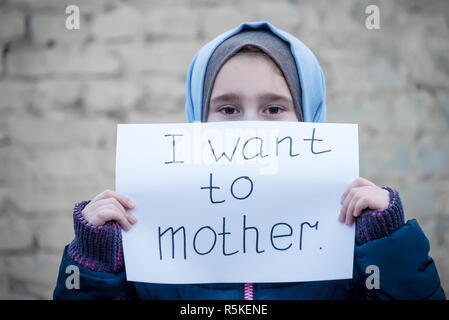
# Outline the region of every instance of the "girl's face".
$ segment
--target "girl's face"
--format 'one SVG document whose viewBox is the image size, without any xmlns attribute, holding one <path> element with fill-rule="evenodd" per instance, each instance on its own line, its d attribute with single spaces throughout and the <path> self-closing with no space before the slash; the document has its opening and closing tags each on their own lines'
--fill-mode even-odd
<svg viewBox="0 0 449 320">
<path fill-rule="evenodd" d="M 282 73 L 275 63 L 268 56 L 258 53 L 245 52 L 237 54 L 226 62 L 220 70 L 215 80 L 211 95 L 206 122 L 234 120 L 264 120 L 287 121 L 298 121 L 293 102 L 287 83 Z"/>
</svg>

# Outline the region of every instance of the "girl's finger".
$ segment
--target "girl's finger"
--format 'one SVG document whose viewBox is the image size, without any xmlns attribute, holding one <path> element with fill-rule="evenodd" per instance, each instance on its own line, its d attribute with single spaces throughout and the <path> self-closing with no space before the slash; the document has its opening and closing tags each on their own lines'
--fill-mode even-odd
<svg viewBox="0 0 449 320">
<path fill-rule="evenodd" d="M 345 215 L 341 209 L 339 215 L 338 219 L 340 222 L 344 222 L 345 220 Z"/>
<path fill-rule="evenodd" d="M 129 215 L 126 211 L 122 204 L 116 199 L 114 198 L 110 198 L 105 200 L 107 201 L 115 207 L 126 217 L 130 216 Z"/>
<path fill-rule="evenodd" d="M 131 229 L 132 225 L 131 225 L 126 217 L 122 213 L 117 210 L 114 210 L 112 214 L 112 219 L 118 222 L 123 229 L 127 231 Z"/>
<path fill-rule="evenodd" d="M 96 201 L 109 198 L 114 198 L 118 201 L 125 207 L 129 209 L 135 208 L 134 207 L 134 205 L 131 200 L 124 196 L 114 191 L 110 190 L 106 190 L 103 192 L 95 197 L 93 201 Z"/>
<path fill-rule="evenodd" d="M 112 198 L 106 198 L 102 199 L 99 199 L 94 202 L 92 202 L 88 205 L 91 205 L 92 210 L 97 211 L 107 207 L 112 206 L 116 207 L 116 206 L 113 201 Z M 120 207 L 117 207 L 117 209 L 120 209 Z M 123 208 L 121 205 L 120 206 Z"/>
<path fill-rule="evenodd" d="M 90 218 L 91 222 L 96 225 L 103 225 L 107 222 L 112 220 L 116 221 L 120 224 L 123 229 L 128 230 L 131 228 L 131 225 L 123 213 L 118 209 L 110 203 L 109 204 L 96 209 L 93 213 Z"/>
<path fill-rule="evenodd" d="M 368 201 L 366 197 L 361 197 L 357 202 L 354 209 L 354 217 L 359 217 L 364 209 L 368 208 L 369 201 Z"/>
<path fill-rule="evenodd" d="M 345 199 L 351 190 L 354 188 L 365 186 L 375 186 L 372 182 L 368 180 L 361 177 L 358 177 L 353 181 L 343 194 L 341 198 L 340 202 L 343 203 Z"/>
<path fill-rule="evenodd" d="M 92 209 L 95 210 L 100 210 L 103 208 L 107 208 L 110 206 L 117 209 L 118 210 L 128 219 L 130 223 L 135 224 L 138 220 L 128 212 L 125 209 L 120 202 L 119 202 L 114 198 L 108 198 L 106 199 L 97 200 L 94 204 L 93 202 Z"/>
<path fill-rule="evenodd" d="M 125 209 L 120 202 L 119 202 L 114 198 L 108 198 L 110 199 L 105 199 L 108 201 L 118 209 L 121 211 L 124 216 L 128 219 L 130 223 L 134 224 L 136 221 L 136 219 L 128 212 Z"/>
<path fill-rule="evenodd" d="M 90 216 L 90 223 L 94 224 L 95 225 L 103 225 L 109 221 L 114 220 L 116 213 L 117 209 L 109 207 L 107 208 L 103 207 L 103 208 L 97 210 L 93 212 Z"/>
<path fill-rule="evenodd" d="M 357 203 L 359 196 L 357 195 L 355 195 L 351 200 L 348 206 L 348 208 L 346 212 L 346 219 L 345 223 L 349 226 L 350 225 L 354 222 L 354 218 L 353 214 L 355 205 Z"/>
<path fill-rule="evenodd" d="M 352 188 L 347 195 L 344 200 L 341 208 L 339 220 L 343 223 L 346 219 L 348 207 L 351 201 L 351 200 L 356 193 L 357 192 L 357 188 Z"/>
</svg>

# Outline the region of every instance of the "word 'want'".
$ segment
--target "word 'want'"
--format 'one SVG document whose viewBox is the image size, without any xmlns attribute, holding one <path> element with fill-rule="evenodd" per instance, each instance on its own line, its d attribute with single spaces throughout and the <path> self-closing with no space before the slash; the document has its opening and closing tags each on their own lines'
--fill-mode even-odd
<svg viewBox="0 0 449 320">
<path fill-rule="evenodd" d="M 208 144 L 210 148 L 211 154 L 216 162 L 218 162 L 222 159 L 226 159 L 230 164 L 234 160 L 238 149 L 240 148 L 240 152 L 238 152 L 244 160 L 250 160 L 258 158 L 264 158 L 270 155 L 264 151 L 264 144 L 266 143 L 266 139 L 258 136 L 254 136 L 243 140 L 242 142 L 242 137 L 237 137 L 232 147 L 232 152 L 218 151 L 212 140 L 208 138 Z M 280 154 L 280 146 L 288 143 L 289 146 L 288 157 L 296 157 L 300 155 L 299 153 L 293 151 L 293 138 L 290 136 L 276 137 L 274 142 L 276 151 L 273 155 L 279 158 Z M 333 151 L 330 149 L 318 149 L 315 142 L 322 142 L 324 139 L 318 139 L 315 135 L 316 131 L 314 127 L 313 129 L 311 138 L 304 138 L 303 141 L 310 142 L 310 151 L 313 155 L 317 155 Z M 184 160 L 176 159 L 176 141 L 185 135 L 177 133 L 163 135 L 168 138 L 171 137 L 172 148 L 171 153 L 172 156 L 170 161 L 163 162 L 166 164 L 184 163 Z"/>
</svg>

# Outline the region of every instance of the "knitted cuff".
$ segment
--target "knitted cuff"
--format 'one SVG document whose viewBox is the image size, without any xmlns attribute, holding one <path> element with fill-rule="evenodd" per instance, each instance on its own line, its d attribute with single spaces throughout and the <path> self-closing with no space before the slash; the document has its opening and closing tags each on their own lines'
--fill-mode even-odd
<svg viewBox="0 0 449 320">
<path fill-rule="evenodd" d="M 399 195 L 397 191 L 387 187 L 382 187 L 390 193 L 390 201 L 389 205 L 385 210 L 377 211 L 366 209 L 359 218 L 356 219 L 356 243 L 358 246 L 367 242 L 387 236 L 393 233 L 401 227 L 404 223 L 404 216 L 402 204 Z"/>
<path fill-rule="evenodd" d="M 70 244 L 68 250 L 69 256 L 76 262 L 84 267 L 93 271 L 106 272 L 112 272 L 116 273 L 124 270 L 122 242 L 121 227 L 116 221 L 109 221 L 101 226 L 93 225 L 86 221 L 82 213 L 83 209 L 91 200 L 76 203 L 73 213 L 74 222 L 75 238 Z"/>
</svg>

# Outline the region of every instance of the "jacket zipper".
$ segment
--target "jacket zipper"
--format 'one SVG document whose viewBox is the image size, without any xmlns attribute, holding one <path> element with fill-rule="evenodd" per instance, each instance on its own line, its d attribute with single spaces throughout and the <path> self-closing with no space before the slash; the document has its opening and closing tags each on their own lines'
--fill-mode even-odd
<svg viewBox="0 0 449 320">
<path fill-rule="evenodd" d="M 253 300 L 253 283 L 245 283 L 244 288 L 244 300 Z"/>
</svg>

